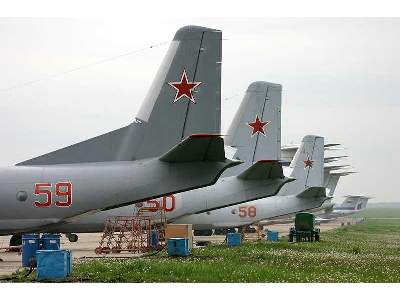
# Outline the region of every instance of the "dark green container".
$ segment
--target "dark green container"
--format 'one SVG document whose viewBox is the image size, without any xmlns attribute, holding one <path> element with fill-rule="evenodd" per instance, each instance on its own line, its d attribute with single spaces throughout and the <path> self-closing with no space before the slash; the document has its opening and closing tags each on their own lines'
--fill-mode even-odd
<svg viewBox="0 0 400 300">
<path fill-rule="evenodd" d="M 309 231 L 314 230 L 315 226 L 315 217 L 313 214 L 305 212 L 301 213 L 297 213 L 295 219 L 295 227 L 296 231 Z"/>
</svg>

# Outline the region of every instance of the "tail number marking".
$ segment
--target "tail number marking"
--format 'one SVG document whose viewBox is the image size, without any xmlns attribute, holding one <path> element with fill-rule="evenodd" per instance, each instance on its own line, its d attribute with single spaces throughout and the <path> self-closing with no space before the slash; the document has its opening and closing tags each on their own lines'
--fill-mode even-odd
<svg viewBox="0 0 400 300">
<path fill-rule="evenodd" d="M 149 200 L 148 199 L 147 204 L 154 205 L 152 206 L 156 209 L 154 211 L 161 208 L 166 212 L 170 212 L 174 210 L 175 208 L 175 197 L 172 193 L 171 195 L 165 196 L 163 196 L 161 201 L 157 200 Z"/>
<path fill-rule="evenodd" d="M 256 207 L 254 206 L 249 206 L 245 205 L 247 206 L 239 206 L 239 217 L 241 218 L 245 218 L 247 217 L 252 218 L 256 217 Z"/>
<path fill-rule="evenodd" d="M 172 193 L 171 195 L 165 196 L 163 197 L 162 202 L 163 208 L 166 212 L 170 212 L 174 210 L 175 208 L 175 197 Z M 169 205 L 168 203 L 169 201 Z"/>
<path fill-rule="evenodd" d="M 37 207 L 48 207 L 52 205 L 53 201 L 53 197 L 57 197 L 59 199 L 53 203 L 58 207 L 71 207 L 73 199 L 72 194 L 72 183 L 68 182 L 59 182 L 54 185 L 54 190 L 52 190 L 52 183 L 36 183 L 35 186 L 34 194 L 38 196 L 43 195 L 45 196 L 45 201 L 35 201 L 34 204 Z M 60 199 L 65 198 L 62 200 Z"/>
<path fill-rule="evenodd" d="M 34 204 L 37 207 L 48 207 L 51 205 L 52 201 L 52 194 L 50 190 L 46 189 L 47 188 L 51 188 L 51 184 L 49 183 L 36 183 L 35 185 L 35 189 L 34 193 L 35 195 L 39 195 L 44 194 L 46 198 L 46 200 L 45 202 L 35 201 Z"/>
</svg>

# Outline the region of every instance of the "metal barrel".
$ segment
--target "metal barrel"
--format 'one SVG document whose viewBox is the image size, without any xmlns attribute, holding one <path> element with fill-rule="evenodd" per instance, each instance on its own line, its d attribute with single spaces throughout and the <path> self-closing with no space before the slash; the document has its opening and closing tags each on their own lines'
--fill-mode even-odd
<svg viewBox="0 0 400 300">
<path fill-rule="evenodd" d="M 60 248 L 60 234 L 57 233 L 57 234 L 44 233 L 41 238 L 42 248 L 44 250 L 59 250 Z"/>
<path fill-rule="evenodd" d="M 22 266 L 25 267 L 29 267 L 35 260 L 36 262 L 36 251 L 39 250 L 40 244 L 40 235 L 38 234 L 23 234 L 22 237 Z"/>
</svg>

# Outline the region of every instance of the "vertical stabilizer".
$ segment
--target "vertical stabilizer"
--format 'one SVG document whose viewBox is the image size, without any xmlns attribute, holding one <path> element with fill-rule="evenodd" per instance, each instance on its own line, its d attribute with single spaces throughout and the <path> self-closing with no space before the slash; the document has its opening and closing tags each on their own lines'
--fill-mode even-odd
<svg viewBox="0 0 400 300">
<path fill-rule="evenodd" d="M 146 135 L 142 137 L 139 145 L 131 143 L 134 149 L 125 148 L 126 153 L 134 152 L 137 158 L 149 157 L 158 155 L 161 147 L 164 153 L 189 135 L 199 133 L 220 134 L 221 105 L 220 98 L 221 83 L 222 35 L 221 31 L 197 26 L 187 26 L 180 29 L 176 34 L 139 112 L 137 118 L 145 124 L 146 130 Z"/>
<path fill-rule="evenodd" d="M 290 177 L 295 178 L 295 181 L 284 186 L 280 194 L 296 194 L 301 192 L 309 187 L 323 187 L 324 181 L 324 138 L 322 137 L 312 135 L 308 135 L 303 138 L 302 142 L 295 155 L 290 165 L 291 172 Z"/>
<path fill-rule="evenodd" d="M 234 155 L 230 158 L 238 159 L 244 162 L 243 164 L 225 172 L 223 176 L 236 175 L 246 169 L 259 160 L 279 160 L 281 151 L 281 97 L 282 85 L 260 81 L 250 83 L 240 106 L 232 122 L 225 138 L 225 143 Z"/>
<path fill-rule="evenodd" d="M 323 174 L 324 178 L 323 184 L 326 188 L 328 184 L 330 179 L 331 179 L 331 175 L 330 170 L 331 172 L 330 168 L 324 167 L 324 176 Z"/>
<path fill-rule="evenodd" d="M 340 174 L 330 174 L 326 187 L 327 188 L 327 192 L 328 196 L 332 197 L 333 196 L 337 186 L 339 180 L 341 176 Z"/>
<path fill-rule="evenodd" d="M 187 136 L 198 133 L 220 134 L 220 107 L 222 36 L 221 31 L 209 28 L 194 26 L 187 26 L 179 29 L 176 33 L 147 95 L 133 123 L 127 126 L 91 139 L 23 162 L 17 165 L 30 165 L 72 163 L 111 161 L 134 160 L 158 156 L 166 152 Z M 114 102 L 118 106 L 116 99 L 109 99 Z M 135 72 L 140 72 L 140 70 L 131 70 Z"/>
<path fill-rule="evenodd" d="M 346 176 L 356 173 L 357 172 L 349 171 L 344 171 L 337 173 L 332 173 L 329 171 L 330 169 L 329 167 L 325 167 L 325 169 L 328 169 L 328 175 L 327 175 L 325 187 L 327 188 L 328 196 L 333 196 L 337 186 L 338 182 L 340 178 Z"/>
</svg>

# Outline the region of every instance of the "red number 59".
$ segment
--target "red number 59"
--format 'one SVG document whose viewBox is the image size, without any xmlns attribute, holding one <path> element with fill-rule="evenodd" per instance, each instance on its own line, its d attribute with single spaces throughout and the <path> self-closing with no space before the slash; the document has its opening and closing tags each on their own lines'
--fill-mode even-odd
<svg viewBox="0 0 400 300">
<path fill-rule="evenodd" d="M 58 198 L 65 197 L 64 201 L 57 200 L 55 203 L 56 206 L 61 207 L 68 207 L 72 205 L 72 184 L 69 182 L 59 182 L 55 184 L 55 188 L 54 193 Z M 47 207 L 51 206 L 52 202 L 53 193 L 51 190 L 52 185 L 49 183 L 36 183 L 35 188 L 34 195 L 45 195 L 45 201 L 43 202 L 39 201 L 35 201 L 34 204 L 37 207 Z"/>
<path fill-rule="evenodd" d="M 58 182 L 57 184 L 56 182 L 55 189 L 56 195 L 59 197 L 65 197 L 65 201 L 56 201 L 55 204 L 56 206 L 63 207 L 67 207 L 71 206 L 72 202 L 72 184 L 69 182 Z"/>
</svg>

